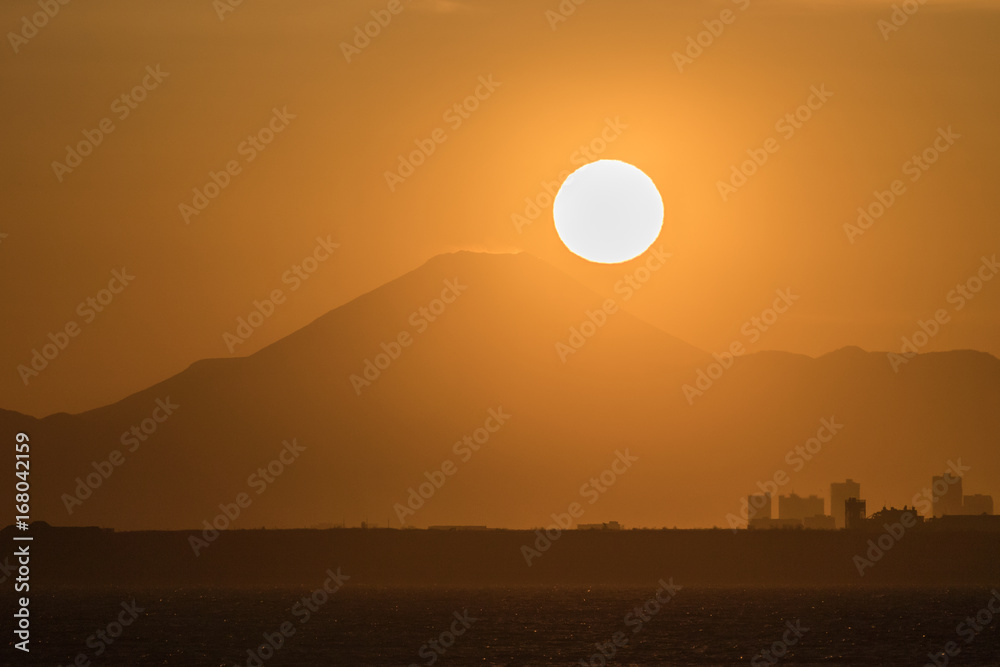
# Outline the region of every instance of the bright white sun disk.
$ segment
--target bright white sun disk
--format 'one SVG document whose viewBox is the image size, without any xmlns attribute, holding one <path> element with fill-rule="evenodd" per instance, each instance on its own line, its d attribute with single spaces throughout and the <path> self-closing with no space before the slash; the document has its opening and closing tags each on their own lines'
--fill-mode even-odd
<svg viewBox="0 0 1000 667">
<path fill-rule="evenodd" d="M 601 263 L 620 263 L 641 255 L 658 237 L 663 221 L 663 202 L 655 185 L 647 175 L 632 165 L 616 160 L 601 160 L 583 166 L 568 177 L 561 187 L 554 201 L 553 212 L 557 234 L 570 251 L 590 261 Z"/>
</svg>

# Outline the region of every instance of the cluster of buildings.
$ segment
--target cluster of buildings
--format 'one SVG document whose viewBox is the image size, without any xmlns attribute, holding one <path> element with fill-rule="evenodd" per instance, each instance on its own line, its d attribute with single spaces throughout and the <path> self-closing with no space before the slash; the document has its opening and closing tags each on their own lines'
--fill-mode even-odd
<svg viewBox="0 0 1000 667">
<path fill-rule="evenodd" d="M 885 508 L 871 515 L 867 514 L 866 501 L 861 498 L 861 485 L 850 478 L 843 482 L 832 483 L 830 489 L 830 512 L 825 512 L 825 499 L 814 494 L 804 498 L 794 494 L 777 496 L 777 513 L 775 514 L 771 493 L 752 494 L 748 496 L 748 529 L 808 528 L 832 530 L 839 529 L 862 529 L 871 525 L 895 522 L 905 513 L 913 514 L 917 523 L 924 523 L 924 517 L 918 515 L 915 507 Z M 961 477 L 947 473 L 932 477 L 932 505 L 933 519 L 927 525 L 947 529 L 1000 530 L 1000 516 L 995 516 L 992 496 L 982 494 L 964 495 Z"/>
<path fill-rule="evenodd" d="M 611 530 L 615 531 L 623 529 L 623 526 L 617 521 L 614 520 L 602 523 L 582 524 L 577 525 L 577 530 Z"/>
</svg>

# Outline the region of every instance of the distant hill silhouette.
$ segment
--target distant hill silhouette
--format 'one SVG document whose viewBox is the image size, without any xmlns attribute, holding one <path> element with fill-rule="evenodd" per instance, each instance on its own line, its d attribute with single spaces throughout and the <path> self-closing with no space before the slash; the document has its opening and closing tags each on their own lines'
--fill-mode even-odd
<svg viewBox="0 0 1000 667">
<path fill-rule="evenodd" d="M 1000 493 L 987 485 L 1000 477 L 1000 361 L 985 353 L 962 351 L 918 355 L 894 373 L 884 355 L 849 347 L 816 359 L 777 351 L 744 355 L 690 405 L 682 390 L 713 357 L 624 312 L 615 313 L 564 364 L 555 350 L 605 299 L 532 256 L 462 253 L 437 256 L 425 265 L 337 309 L 250 357 L 198 361 L 180 374 L 108 406 L 77 415 L 59 414 L 40 419 L 0 410 L 2 431 L 26 430 L 32 437 L 33 518 L 59 525 L 99 525 L 125 529 L 194 528 L 246 491 L 252 501 L 232 527 L 302 527 L 340 522 L 400 525 L 392 509 L 448 458 L 458 469 L 410 520 L 416 525 L 451 524 L 527 527 L 551 524 L 550 514 L 582 501 L 585 523 L 617 519 L 629 526 L 726 526 L 726 514 L 739 512 L 739 499 L 780 468 L 792 479 L 780 492 L 828 494 L 829 482 L 850 477 L 860 482 L 870 509 L 907 502 L 954 458 L 971 467 L 965 492 Z M 125 461 L 69 516 L 61 499 L 116 448 Z M 844 427 L 798 472 L 785 460 L 785 453 L 815 434 L 822 419 L 832 417 Z M 638 460 L 592 505 L 581 499 L 580 486 L 609 467 L 626 447 Z M 490 409 L 501 408 L 512 417 L 465 463 L 451 445 L 483 425 Z M 369 386 L 352 385 L 351 378 L 405 330 L 413 339 Z M 291 439 L 306 448 L 259 496 L 247 477 L 276 458 Z M 119 439 L 168 399 L 178 406 L 133 453 Z M 447 280 L 467 287 L 421 332 L 419 311 L 445 290 Z"/>
</svg>

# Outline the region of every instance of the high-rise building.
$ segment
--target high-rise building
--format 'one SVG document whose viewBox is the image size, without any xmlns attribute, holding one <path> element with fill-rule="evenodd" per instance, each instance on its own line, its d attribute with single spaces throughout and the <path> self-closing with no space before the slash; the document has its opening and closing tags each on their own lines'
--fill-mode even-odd
<svg viewBox="0 0 1000 667">
<path fill-rule="evenodd" d="M 778 496 L 778 502 L 779 518 L 784 519 L 803 519 L 824 514 L 824 500 L 820 497 L 814 495 L 804 498 L 795 494 L 791 494 L 787 496 Z"/>
<path fill-rule="evenodd" d="M 973 495 L 965 495 L 963 498 L 963 504 L 962 513 L 968 515 L 979 515 L 984 514 L 991 515 L 995 514 L 993 510 L 994 506 L 992 495 L 975 494 Z"/>
<path fill-rule="evenodd" d="M 748 497 L 748 521 L 754 519 L 772 519 L 772 502 L 770 492 L 761 494 L 750 494 Z"/>
<path fill-rule="evenodd" d="M 845 503 L 848 498 L 860 498 L 860 484 L 848 478 L 846 481 L 841 483 L 837 482 L 831 484 L 830 497 L 830 514 L 834 517 L 836 528 L 846 528 L 845 515 Z"/>
<path fill-rule="evenodd" d="M 963 496 L 962 485 L 962 478 L 947 471 L 944 475 L 932 477 L 933 517 L 940 517 L 944 515 L 962 515 Z"/>
<path fill-rule="evenodd" d="M 845 500 L 845 528 L 850 529 L 860 529 L 865 525 L 866 517 L 866 500 L 855 498 L 849 498 Z"/>
</svg>

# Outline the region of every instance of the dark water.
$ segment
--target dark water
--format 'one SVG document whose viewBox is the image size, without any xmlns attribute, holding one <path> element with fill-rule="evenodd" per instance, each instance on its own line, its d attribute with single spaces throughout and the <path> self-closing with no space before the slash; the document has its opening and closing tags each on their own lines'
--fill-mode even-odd
<svg viewBox="0 0 1000 667">
<path fill-rule="evenodd" d="M 987 611 L 991 592 L 986 588 L 934 589 L 912 588 L 865 589 L 683 588 L 666 605 L 649 604 L 644 619 L 627 613 L 653 598 L 656 583 L 646 588 L 576 588 L 390 589 L 347 585 L 306 615 L 307 606 L 294 606 L 310 589 L 133 591 L 68 591 L 34 595 L 31 665 L 70 665 L 82 652 L 93 665 L 313 665 L 540 665 L 572 664 L 661 665 L 924 665 L 951 641 L 961 650 L 948 665 L 1000 665 L 1000 620 Z M 264 661 L 251 660 L 248 651 L 266 645 L 264 635 L 278 632 L 283 623 L 291 632 L 277 651 L 263 650 Z M 118 635 L 117 618 L 130 619 L 122 604 L 134 601 L 143 610 Z M 597 642 L 610 654 L 615 632 L 629 639 L 609 660 L 599 655 Z M 450 645 L 440 654 L 427 644 L 436 637 Z M 984 625 L 960 626 L 965 618 L 979 613 Z M 102 629 L 111 643 L 106 645 L 95 633 Z M 779 657 L 760 654 L 773 647 Z M 455 618 L 468 611 L 464 625 Z M 453 623 L 457 636 L 447 635 Z M 6 655 L 22 656 L 8 648 Z"/>
</svg>

